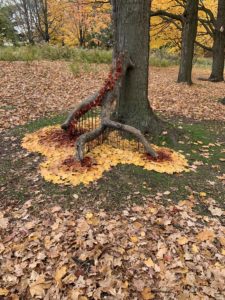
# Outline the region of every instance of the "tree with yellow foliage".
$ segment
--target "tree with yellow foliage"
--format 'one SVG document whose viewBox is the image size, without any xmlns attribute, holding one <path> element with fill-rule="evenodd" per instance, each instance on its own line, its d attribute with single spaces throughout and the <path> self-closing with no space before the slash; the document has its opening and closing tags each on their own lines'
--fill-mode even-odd
<svg viewBox="0 0 225 300">
<path fill-rule="evenodd" d="M 171 41 L 173 46 L 179 45 L 179 39 L 181 42 L 181 61 L 178 82 L 184 82 L 191 83 L 191 76 L 192 62 L 194 50 L 194 43 L 206 51 L 213 51 L 213 57 L 212 72 L 209 78 L 209 80 L 214 82 L 223 81 L 224 66 L 225 34 L 225 0 L 218 0 L 217 4 L 210 0 L 201 0 L 197 1 L 193 0 L 174 0 L 170 1 L 162 0 L 157 2 L 153 0 L 153 6 L 152 17 L 154 17 L 152 22 L 153 40 L 153 44 L 158 41 L 158 45 L 162 45 Z"/>
<path fill-rule="evenodd" d="M 173 23 L 177 28 L 181 28 L 182 32 L 181 55 L 180 66 L 178 78 L 178 82 L 185 82 L 190 85 L 192 82 L 191 76 L 192 72 L 192 67 L 194 52 L 194 46 L 196 38 L 197 33 L 198 15 L 198 8 L 199 0 L 186 0 L 182 1 L 178 0 L 174 0 L 175 4 L 170 8 L 165 9 L 161 9 L 154 11 L 152 9 L 151 17 L 158 16 L 162 17 L 162 19 L 167 20 L 168 18 L 174 21 Z"/>
<path fill-rule="evenodd" d="M 76 0 L 68 1 L 64 0 L 63 16 L 63 20 L 62 25 L 59 32 L 55 35 L 54 39 L 59 42 L 63 41 L 63 43 L 68 45 L 73 46 L 77 45 L 84 48 L 87 44 L 87 39 L 92 33 L 97 32 L 109 26 L 110 20 L 110 14 L 111 8 L 109 3 L 102 3 L 95 2 L 91 0 Z"/>
</svg>

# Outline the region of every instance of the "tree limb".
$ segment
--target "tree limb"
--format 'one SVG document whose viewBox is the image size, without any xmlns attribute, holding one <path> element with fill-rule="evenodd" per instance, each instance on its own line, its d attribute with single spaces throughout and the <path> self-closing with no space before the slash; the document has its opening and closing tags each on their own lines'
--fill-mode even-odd
<svg viewBox="0 0 225 300">
<path fill-rule="evenodd" d="M 177 20 L 181 22 L 184 22 L 185 18 L 184 19 L 183 15 L 179 15 L 172 13 L 169 12 L 164 10 L 159 10 L 155 11 L 151 11 L 150 15 L 151 17 L 158 16 L 165 16 L 170 18 L 173 19 Z"/>
<path fill-rule="evenodd" d="M 131 134 L 135 136 L 143 145 L 147 153 L 153 157 L 156 158 L 158 157 L 157 153 L 154 151 L 147 140 L 141 132 L 141 131 L 137 129 L 134 127 L 128 125 L 113 121 L 109 119 L 104 119 L 103 122 L 103 126 L 113 128 L 117 130 L 120 130 Z"/>
</svg>

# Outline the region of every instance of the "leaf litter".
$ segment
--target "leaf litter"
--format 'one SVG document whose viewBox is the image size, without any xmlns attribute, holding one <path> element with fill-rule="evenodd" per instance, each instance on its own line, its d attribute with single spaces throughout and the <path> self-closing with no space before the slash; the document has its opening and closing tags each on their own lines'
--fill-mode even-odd
<svg viewBox="0 0 225 300">
<path fill-rule="evenodd" d="M 40 173 L 46 180 L 58 184 L 68 184 L 76 186 L 82 183 L 86 185 L 101 178 L 104 172 L 109 170 L 118 164 L 133 164 L 142 167 L 147 170 L 170 174 L 188 171 L 188 163 L 185 157 L 181 154 L 170 149 L 153 145 L 154 149 L 159 153 L 159 160 L 155 161 L 148 156 L 136 151 L 136 143 L 133 141 L 128 141 L 127 139 L 123 139 L 123 149 L 113 147 L 105 142 L 101 145 L 96 146 L 87 153 L 87 155 L 81 163 L 74 159 L 74 146 L 75 140 L 72 140 L 69 134 L 67 134 L 58 126 L 53 126 L 45 127 L 33 133 L 25 135 L 22 141 L 22 147 L 31 152 L 39 152 L 47 158 L 40 166 Z M 118 140 L 117 136 L 112 138 L 112 135 L 119 135 L 115 131 L 110 133 L 107 139 L 110 140 Z"/>
<path fill-rule="evenodd" d="M 193 202 L 194 198 L 180 201 L 177 205 L 173 204 L 165 207 L 149 197 L 144 206 L 132 205 L 120 212 L 111 213 L 104 210 L 92 210 L 82 209 L 78 211 L 64 210 L 59 206 L 50 207 L 40 211 L 36 217 L 32 212 L 32 200 L 25 203 L 22 207 L 13 209 L 9 208 L 2 212 L 0 220 L 4 218 L 8 220 L 8 226 L 0 229 L 1 238 L 0 249 L 0 295 L 9 297 L 9 299 L 74 299 L 206 299 L 224 299 L 225 295 L 224 283 L 225 277 L 225 229 L 222 225 L 220 218 L 203 216 L 196 214 L 188 203 Z"/>
<path fill-rule="evenodd" d="M 107 76 L 109 67 L 105 65 L 101 65 L 90 68 L 90 72 L 85 72 L 76 77 L 69 71 L 68 62 L 58 61 L 35 61 L 33 62 L 0 62 L 0 131 L 20 125 L 23 125 L 30 121 L 40 118 L 67 111 L 87 96 L 99 89 Z M 150 67 L 150 74 L 149 88 L 151 104 L 154 110 L 161 112 L 166 116 L 171 116 L 178 115 L 197 120 L 216 120 L 225 121 L 225 106 L 217 100 L 224 97 L 224 84 L 197 80 L 198 77 L 208 76 L 209 70 L 195 69 L 193 73 L 194 85 L 190 87 L 185 85 L 176 83 L 177 75 L 178 71 L 177 67 L 163 68 Z"/>
<path fill-rule="evenodd" d="M 92 211 L 85 209 L 65 211 L 59 206 L 39 208 L 38 216 L 32 214 L 33 201 L 29 200 L 22 206 L 3 208 L 0 214 L 0 297 L 16 300 L 21 299 L 150 299 L 224 299 L 225 261 L 225 230 L 222 224 L 224 212 L 203 190 L 199 195 L 202 202 L 208 209 L 213 217 L 198 215 L 194 210 L 194 199 L 183 199 L 177 205 L 173 204 L 166 207 L 154 199 L 148 198 L 143 207 L 133 205 L 118 213 L 94 209 Z M 2 131 L 47 115 L 67 110 L 99 86 L 107 73 L 103 70 L 94 74 L 86 74 L 76 79 L 70 74 L 65 62 L 37 62 L 27 63 L 21 62 L 11 63 L 1 62 L 0 109 Z M 160 69 L 151 67 L 151 100 L 153 108 L 169 116 L 174 114 L 200 120 L 224 120 L 225 116 L 224 107 L 218 103 L 218 98 L 224 97 L 224 85 L 196 81 L 196 71 L 193 78 L 196 83 L 191 88 L 176 84 L 177 68 Z M 211 154 L 202 146 L 202 157 L 208 158 Z M 217 179 L 225 183 L 225 174 L 218 174 Z M 196 161 L 193 165 L 193 171 L 202 163 Z M 211 180 L 209 183 L 212 188 L 216 182 Z M 198 70 L 198 77 L 200 71 L 206 75 L 206 71 Z M 160 91 L 157 87 L 161 81 Z M 76 200 L 78 195 L 74 194 Z"/>
</svg>

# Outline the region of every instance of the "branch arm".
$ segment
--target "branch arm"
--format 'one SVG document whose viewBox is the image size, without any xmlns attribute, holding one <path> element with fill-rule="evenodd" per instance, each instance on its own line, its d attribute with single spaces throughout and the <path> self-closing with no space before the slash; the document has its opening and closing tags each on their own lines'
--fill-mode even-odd
<svg viewBox="0 0 225 300">
<path fill-rule="evenodd" d="M 172 13 L 169 12 L 164 10 L 158 10 L 156 11 L 152 11 L 150 15 L 151 17 L 158 16 L 165 16 L 170 18 L 173 19 L 177 20 L 183 23 L 185 19 L 183 16 L 184 15 L 179 15 Z"/>
<path fill-rule="evenodd" d="M 66 120 L 61 126 L 62 129 L 67 130 L 69 128 L 70 124 L 73 120 L 74 116 L 75 113 L 81 109 L 89 104 L 90 104 L 98 97 L 99 93 L 100 92 L 98 92 L 94 93 L 95 94 L 89 96 L 85 99 L 72 110 L 69 114 Z"/>
<path fill-rule="evenodd" d="M 158 156 L 157 154 L 152 148 L 147 140 L 141 132 L 141 131 L 131 126 L 127 125 L 117 122 L 111 120 L 107 118 L 104 118 L 102 124 L 104 125 L 102 126 L 113 128 L 117 130 L 121 130 L 122 131 L 127 132 L 135 136 L 143 145 L 147 153 L 151 155 L 152 157 L 157 158 Z"/>
</svg>

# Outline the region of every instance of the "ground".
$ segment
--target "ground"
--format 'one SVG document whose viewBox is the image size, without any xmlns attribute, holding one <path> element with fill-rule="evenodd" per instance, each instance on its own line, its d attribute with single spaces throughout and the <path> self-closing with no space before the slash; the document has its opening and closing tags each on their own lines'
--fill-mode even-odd
<svg viewBox="0 0 225 300">
<path fill-rule="evenodd" d="M 68 63 L 62 62 L 0 62 L 0 98 L 1 128 L 0 147 L 1 157 L 0 176 L 1 206 L 0 219 L 0 261 L 2 265 L 0 272 L 0 296 L 10 296 L 14 299 L 35 299 L 35 297 L 52 299 L 224 299 L 223 283 L 225 275 L 223 266 L 225 250 L 223 219 L 224 215 L 224 194 L 225 172 L 224 164 L 225 124 L 225 106 L 220 101 L 224 96 L 224 83 L 217 84 L 198 80 L 198 76 L 207 78 L 209 69 L 194 69 L 194 85 L 190 87 L 176 84 L 177 68 L 152 68 L 150 74 L 149 92 L 153 108 L 163 118 L 174 124 L 180 131 L 178 145 L 171 145 L 166 136 L 159 138 L 158 145 L 165 145 L 183 153 L 189 161 L 191 172 L 171 175 L 147 171 L 132 165 L 119 165 L 104 175 L 102 179 L 85 187 L 81 185 L 77 187 L 54 185 L 43 180 L 38 173 L 38 166 L 43 157 L 33 153 L 29 153 L 21 148 L 21 140 L 25 133 L 34 131 L 45 126 L 60 123 L 64 120 L 66 111 L 92 91 L 99 88 L 107 75 L 108 66 L 104 65 L 92 66 L 84 72 L 75 75 L 71 73 Z"/>
</svg>

